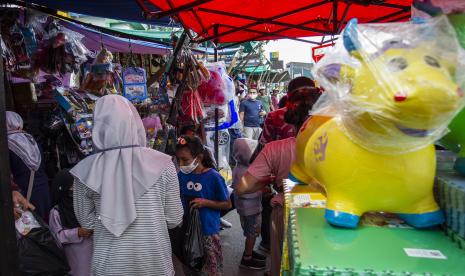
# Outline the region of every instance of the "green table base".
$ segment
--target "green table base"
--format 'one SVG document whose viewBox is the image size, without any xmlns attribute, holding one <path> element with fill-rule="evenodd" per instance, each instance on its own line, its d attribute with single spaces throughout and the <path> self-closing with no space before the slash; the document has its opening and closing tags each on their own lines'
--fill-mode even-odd
<svg viewBox="0 0 465 276">
<path fill-rule="evenodd" d="M 295 275 L 456 275 L 465 276 L 465 251 L 463 250 L 439 229 L 431 230 L 422 230 L 399 228 L 389 228 L 369 226 L 361 226 L 355 230 L 335 228 L 327 224 L 324 218 L 324 209 L 305 208 L 292 209 L 290 215 L 289 250 L 291 262 L 291 273 Z M 403 248 L 428 249 L 440 250 L 448 258 L 445 260 L 408 257 Z"/>
</svg>

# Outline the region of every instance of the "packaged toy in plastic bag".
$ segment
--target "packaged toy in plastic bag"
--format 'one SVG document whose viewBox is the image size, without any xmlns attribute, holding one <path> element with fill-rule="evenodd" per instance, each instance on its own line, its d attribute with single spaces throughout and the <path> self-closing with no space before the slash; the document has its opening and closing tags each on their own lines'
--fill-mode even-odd
<svg viewBox="0 0 465 276">
<path fill-rule="evenodd" d="M 136 67 L 130 67 L 123 70 L 122 74 L 123 78 L 123 95 L 129 100 L 133 102 L 139 102 L 144 101 L 147 97 L 147 84 L 146 72 L 144 68 Z"/>
<path fill-rule="evenodd" d="M 142 119 L 143 124 L 146 131 L 146 134 L 148 147 L 153 148 L 155 143 L 156 136 L 159 130 L 162 130 L 162 126 L 160 118 L 158 115 L 151 115 Z"/>
<path fill-rule="evenodd" d="M 109 93 L 116 93 L 117 91 L 116 84 L 119 77 L 117 74 L 114 74 L 114 66 L 112 62 L 113 58 L 112 53 L 105 48 L 102 48 L 100 52 L 97 55 L 93 63 L 90 67 L 90 71 L 86 73 L 80 88 L 93 94 L 98 96 L 102 96 Z"/>
<path fill-rule="evenodd" d="M 317 81 L 326 91 L 314 108 L 313 114 L 334 115 L 339 124 L 349 138 L 362 147 L 371 151 L 389 154 L 396 154 L 414 151 L 429 145 L 446 133 L 448 124 L 464 104 L 463 92 L 460 88 L 465 78 L 464 71 L 465 67 L 464 54 L 458 43 L 455 33 L 445 17 L 439 17 L 427 23 L 419 24 L 415 23 L 363 25 L 359 26 L 354 22 L 346 28 L 341 42 L 316 65 L 314 71 Z"/>
<path fill-rule="evenodd" d="M 444 14 L 446 14 L 450 22 L 455 29 L 459 41 L 463 49 L 465 49 L 465 1 L 455 0 L 443 0 L 423 1 L 417 0 L 413 2 L 412 9 L 412 19 L 419 21 Z M 458 154 L 453 168 L 462 175 L 465 176 L 465 109 L 462 110 L 449 125 L 450 132 L 439 141 L 437 142 L 442 146 Z"/>
<path fill-rule="evenodd" d="M 430 227 L 444 222 L 444 215 L 434 200 L 433 189 L 436 166 L 436 160 L 433 142 L 446 133 L 448 124 L 464 105 L 464 96 L 461 87 L 465 80 L 463 51 L 458 42 L 453 28 L 445 17 L 438 17 L 420 24 L 412 23 L 373 24 L 357 25 L 355 20 L 350 21 L 336 45 L 314 68 L 316 80 L 326 89 L 314 108 L 312 115 L 300 129 L 296 139 L 296 156 L 291 168 L 291 178 L 303 183 L 320 184 L 327 196 L 325 218 L 333 225 L 352 228 L 356 228 L 363 213 L 377 211 L 395 213 L 409 225 L 419 228 Z"/>
<path fill-rule="evenodd" d="M 224 61 L 213 63 L 207 63 L 205 66 L 210 73 L 210 79 L 207 81 L 203 81 L 198 88 L 199 93 L 202 99 L 202 102 L 207 105 L 217 105 L 217 106 L 226 104 L 233 99 L 235 91 L 234 90 L 234 86 L 232 80 L 227 75 Z"/>
<path fill-rule="evenodd" d="M 450 22 L 455 29 L 459 40 L 463 48 L 465 48 L 465 1 L 459 0 L 414 0 L 412 6 L 412 19 L 419 21 L 433 17 L 441 15 L 447 15 Z"/>
<path fill-rule="evenodd" d="M 34 58 L 34 67 L 37 72 L 40 69 L 45 72 L 51 74 L 60 74 L 62 75 L 67 73 L 78 72 L 80 65 L 86 61 L 89 50 L 85 47 L 81 41 L 84 36 L 60 26 L 59 27 L 51 29 L 42 42 Z"/>
<path fill-rule="evenodd" d="M 187 90 L 182 93 L 181 109 L 179 119 L 181 121 L 181 125 L 195 124 L 199 124 L 203 120 L 205 116 L 199 94 L 196 90 Z"/>
</svg>

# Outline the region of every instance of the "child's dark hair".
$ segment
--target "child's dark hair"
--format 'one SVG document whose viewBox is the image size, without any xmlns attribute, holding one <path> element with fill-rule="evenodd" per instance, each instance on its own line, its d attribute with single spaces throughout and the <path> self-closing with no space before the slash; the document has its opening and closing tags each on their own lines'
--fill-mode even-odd
<svg viewBox="0 0 465 276">
<path fill-rule="evenodd" d="M 179 132 L 180 136 L 187 135 L 188 132 L 191 132 L 196 133 L 197 131 L 197 129 L 195 125 L 186 125 L 182 127 L 181 128 Z"/>
<path fill-rule="evenodd" d="M 209 151 L 207 150 L 198 137 L 186 136 L 181 136 L 178 140 L 176 147 L 176 151 L 181 150 L 179 149 L 187 148 L 191 153 L 194 158 L 200 155 L 201 154 L 203 155 L 202 164 L 204 167 L 209 168 L 215 168 L 215 165 Z"/>
</svg>

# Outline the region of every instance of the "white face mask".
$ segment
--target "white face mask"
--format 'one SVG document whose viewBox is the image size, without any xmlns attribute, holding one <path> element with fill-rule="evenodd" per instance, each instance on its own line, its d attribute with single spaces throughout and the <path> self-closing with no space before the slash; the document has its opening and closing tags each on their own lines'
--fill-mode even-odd
<svg viewBox="0 0 465 276">
<path fill-rule="evenodd" d="M 191 173 L 198 167 L 199 163 L 197 162 L 197 158 L 195 158 L 190 165 L 184 166 L 180 166 L 180 171 L 184 174 L 189 174 Z"/>
<path fill-rule="evenodd" d="M 257 94 L 249 94 L 249 98 L 253 100 L 255 100 L 257 98 Z"/>
</svg>

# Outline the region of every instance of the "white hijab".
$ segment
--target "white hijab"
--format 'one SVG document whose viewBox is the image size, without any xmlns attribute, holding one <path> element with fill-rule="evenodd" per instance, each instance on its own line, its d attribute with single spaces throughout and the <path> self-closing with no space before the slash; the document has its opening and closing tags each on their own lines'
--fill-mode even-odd
<svg viewBox="0 0 465 276">
<path fill-rule="evenodd" d="M 41 162 L 41 154 L 37 144 L 33 137 L 29 134 L 23 131 L 23 121 L 20 115 L 14 112 L 10 111 L 6 111 L 6 118 L 8 138 L 8 148 L 18 156 L 25 164 L 30 170 L 36 171 L 39 169 Z"/>
<path fill-rule="evenodd" d="M 126 99 L 117 95 L 109 95 L 101 98 L 97 101 L 95 108 L 92 135 L 93 144 L 97 153 L 86 158 L 76 165 L 70 172 L 76 179 L 101 196 L 101 205 L 100 216 L 102 223 L 111 233 L 117 237 L 121 236 L 126 229 L 137 217 L 135 202 L 155 184 L 171 160 L 169 156 L 146 147 L 146 135 L 141 118 L 133 105 Z"/>
</svg>

